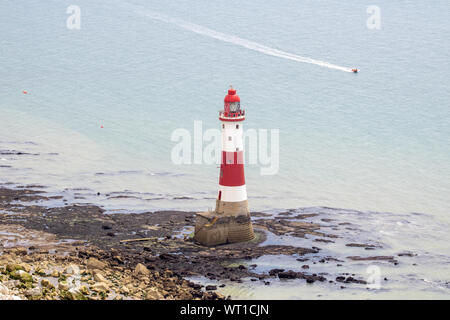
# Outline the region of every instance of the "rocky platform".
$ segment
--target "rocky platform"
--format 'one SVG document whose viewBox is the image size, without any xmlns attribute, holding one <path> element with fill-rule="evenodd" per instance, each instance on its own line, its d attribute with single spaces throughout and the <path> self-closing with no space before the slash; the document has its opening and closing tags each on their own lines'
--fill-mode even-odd
<svg viewBox="0 0 450 320">
<path fill-rule="evenodd" d="M 195 220 L 195 212 L 162 211 L 133 214 L 106 214 L 102 208 L 88 204 L 69 204 L 59 207 L 45 207 L 39 203 L 54 198 L 49 196 L 37 186 L 24 186 L 14 188 L 0 187 L 0 273 L 0 294 L 33 299 L 225 299 L 215 291 L 215 286 L 201 286 L 185 279 L 194 276 L 202 276 L 212 280 L 251 281 L 262 281 L 266 284 L 270 284 L 270 278 L 291 279 L 303 279 L 308 283 L 319 281 L 365 284 L 364 280 L 353 278 L 348 272 L 335 279 L 328 279 L 326 274 L 315 274 L 306 264 L 300 273 L 291 270 L 275 269 L 267 273 L 258 273 L 254 270 L 256 266 L 245 262 L 266 255 L 293 255 L 300 261 L 309 261 L 304 255 L 318 253 L 321 249 L 315 246 L 264 245 L 267 231 L 278 236 L 286 235 L 297 238 L 315 236 L 315 242 L 333 242 L 339 236 L 321 231 L 324 225 L 333 226 L 331 219 L 322 219 L 323 224 L 308 222 L 315 214 L 294 214 L 292 210 L 281 213 L 274 217 L 265 213 L 256 212 L 252 213 L 256 238 L 252 242 L 229 244 L 213 247 L 205 247 L 194 242 L 192 238 Z M 359 247 L 363 250 L 375 249 L 379 245 L 350 243 L 350 247 Z M 321 262 L 340 262 L 332 257 L 326 257 Z M 395 257 L 381 257 L 380 259 L 396 263 Z M 350 260 L 366 259 L 359 256 L 351 256 Z M 93 261 L 101 262 L 96 267 L 91 265 Z M 370 259 L 379 259 L 373 255 Z"/>
</svg>

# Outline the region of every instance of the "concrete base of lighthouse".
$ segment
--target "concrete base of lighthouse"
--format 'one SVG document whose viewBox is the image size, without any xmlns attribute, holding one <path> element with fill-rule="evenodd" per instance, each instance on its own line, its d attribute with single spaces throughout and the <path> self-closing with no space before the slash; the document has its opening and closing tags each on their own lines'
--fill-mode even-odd
<svg viewBox="0 0 450 320">
<path fill-rule="evenodd" d="M 229 243 L 243 242 L 252 240 L 254 238 L 254 234 L 247 200 L 238 202 L 225 202 L 220 200 L 216 200 L 216 210 L 212 211 L 197 213 L 196 220 L 194 240 L 203 245 L 210 246 Z"/>
</svg>

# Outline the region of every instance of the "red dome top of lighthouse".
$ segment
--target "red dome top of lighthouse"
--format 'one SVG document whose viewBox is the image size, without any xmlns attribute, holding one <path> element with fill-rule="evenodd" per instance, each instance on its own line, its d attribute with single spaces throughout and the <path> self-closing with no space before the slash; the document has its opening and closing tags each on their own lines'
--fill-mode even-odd
<svg viewBox="0 0 450 320">
<path fill-rule="evenodd" d="M 236 94 L 236 90 L 235 89 L 231 87 L 228 91 L 228 93 L 225 97 L 224 100 L 225 103 L 240 102 L 240 97 Z"/>
<path fill-rule="evenodd" d="M 231 85 L 227 95 L 226 95 L 224 99 L 224 110 L 219 112 L 219 119 L 222 121 L 241 121 L 245 120 L 245 112 L 240 106 L 240 97 L 236 93 L 236 91 Z"/>
</svg>

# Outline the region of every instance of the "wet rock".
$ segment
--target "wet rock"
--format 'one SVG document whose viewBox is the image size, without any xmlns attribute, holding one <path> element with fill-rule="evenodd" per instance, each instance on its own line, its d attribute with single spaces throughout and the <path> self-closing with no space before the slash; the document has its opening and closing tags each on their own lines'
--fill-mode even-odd
<svg viewBox="0 0 450 320">
<path fill-rule="evenodd" d="M 401 252 L 403 253 L 399 253 L 398 256 L 404 257 L 402 256 L 409 257 L 413 257 L 417 255 L 417 254 L 410 252 Z"/>
<path fill-rule="evenodd" d="M 159 255 L 159 258 L 162 260 L 167 260 L 171 261 L 178 260 L 178 259 L 175 255 L 167 253 L 163 253 Z"/>
<path fill-rule="evenodd" d="M 361 248 L 369 249 L 382 248 L 382 246 L 373 244 L 369 244 L 365 243 L 366 244 L 354 243 L 350 243 L 345 245 L 348 247 L 363 247 Z"/>
<path fill-rule="evenodd" d="M 320 239 L 316 239 L 313 241 L 317 242 L 330 243 L 334 243 L 334 241 L 326 239 L 318 238 Z"/>
<path fill-rule="evenodd" d="M 217 290 L 217 286 L 215 285 L 207 285 L 205 288 L 205 290 L 209 291 L 213 290 Z"/>
<path fill-rule="evenodd" d="M 280 273 L 285 271 L 285 269 L 279 269 L 275 268 L 277 269 L 272 269 L 269 271 L 269 275 L 274 276 Z"/>
<path fill-rule="evenodd" d="M 188 283 L 189 287 L 190 287 L 194 289 L 198 290 L 202 288 L 202 285 L 196 283 L 190 282 Z"/>
<path fill-rule="evenodd" d="M 363 280 L 356 279 L 350 276 L 348 277 L 342 276 L 335 277 L 337 282 L 346 283 L 350 283 L 363 284 L 367 284 L 367 282 Z"/>
<path fill-rule="evenodd" d="M 277 273 L 278 277 L 278 278 L 283 279 L 294 279 L 299 277 L 297 273 L 291 270 L 288 271 L 282 272 Z"/>
<path fill-rule="evenodd" d="M 385 260 L 391 262 L 396 262 L 396 261 L 393 256 L 371 256 L 367 257 L 355 256 L 349 256 L 348 259 L 355 261 L 381 261 Z"/>
</svg>

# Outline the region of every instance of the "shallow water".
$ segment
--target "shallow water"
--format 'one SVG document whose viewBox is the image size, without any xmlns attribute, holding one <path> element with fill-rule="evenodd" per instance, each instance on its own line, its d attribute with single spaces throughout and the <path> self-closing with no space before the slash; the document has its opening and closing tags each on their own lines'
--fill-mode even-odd
<svg viewBox="0 0 450 320">
<path fill-rule="evenodd" d="M 176 128 L 186 128 L 193 134 L 194 119 L 203 121 L 203 130 L 220 127 L 215 112 L 220 108 L 225 91 L 230 83 L 236 87 L 247 110 L 246 129 L 280 129 L 280 166 L 277 175 L 260 176 L 261 163 L 247 166 L 247 185 L 252 207 L 256 209 L 284 207 L 324 206 L 405 213 L 420 212 L 435 214 L 448 221 L 450 184 L 450 113 L 447 75 L 450 70 L 450 63 L 447 58 L 449 26 L 446 15 L 450 5 L 442 1 L 429 6 L 425 1 L 405 6 L 385 1 L 378 2 L 382 15 L 382 30 L 371 30 L 366 27 L 368 1 L 306 1 L 267 1 L 263 4 L 211 1 L 174 1 L 167 3 L 137 0 L 121 1 L 79 1 L 82 17 L 81 30 L 67 30 L 67 4 L 59 1 L 32 1 L 25 3 L 4 1 L 0 4 L 1 50 L 0 148 L 24 149 L 32 146 L 10 144 L 14 141 L 39 143 L 37 150 L 48 153 L 43 162 L 33 159 L 20 165 L 7 156 L 1 156 L 0 164 L 19 170 L 16 177 L 0 166 L 1 181 L 22 181 L 73 188 L 89 188 L 102 193 L 125 190 L 192 197 L 198 201 L 181 205 L 205 209 L 215 196 L 218 174 L 216 165 L 176 165 L 171 162 L 170 153 L 175 144 L 169 139 Z M 356 75 L 312 64 L 294 61 L 253 50 L 255 43 L 262 46 L 347 67 L 358 66 L 362 71 Z M 147 202 L 142 207 L 173 206 L 173 201 Z M 237 37 L 242 40 L 228 42 L 214 36 L 214 32 Z"/>
<path fill-rule="evenodd" d="M 428 215 L 416 215 L 411 223 L 404 219 L 410 216 L 381 213 L 361 212 L 327 208 L 303 208 L 294 212 L 321 212 L 319 216 L 307 219 L 307 221 L 324 223 L 320 219 L 333 219 L 333 225 L 346 222 L 338 230 L 321 228 L 322 233 L 339 234 L 340 238 L 333 238 L 334 243 L 313 242 L 317 237 L 307 235 L 307 239 L 274 235 L 267 231 L 267 240 L 261 245 L 270 244 L 290 245 L 305 247 L 317 246 L 321 249 L 317 254 L 306 254 L 307 261 L 298 261 L 296 256 L 277 255 L 273 256 L 265 256 L 249 261 L 241 261 L 246 266 L 257 265 L 253 270 L 258 273 L 266 273 L 275 268 L 319 274 L 323 273 L 327 279 L 333 280 L 337 277 L 344 275 L 367 281 L 370 284 L 355 284 L 320 282 L 309 284 L 304 280 L 287 280 L 274 278 L 266 279 L 271 283 L 267 286 L 261 281 L 251 281 L 247 279 L 242 283 L 227 281 L 220 282 L 198 277 L 191 278 L 203 284 L 225 284 L 219 291 L 236 299 L 386 299 L 448 299 L 450 295 L 450 258 L 447 251 L 442 251 L 447 245 L 449 239 L 447 233 L 449 225 L 439 225 Z M 392 256 L 398 261 L 398 265 L 387 261 L 350 261 L 349 256 L 371 257 L 376 256 Z M 381 247 L 370 250 L 346 246 L 350 243 L 367 243 Z M 434 229 L 433 235 L 423 233 L 421 225 L 426 223 Z M 374 267 L 379 277 L 379 287 L 373 287 Z M 434 244 L 424 249 L 423 243 Z M 411 252 L 412 256 L 398 255 Z M 302 269 L 303 265 L 308 265 L 309 269 Z M 334 258 L 328 261 L 322 260 L 330 257 Z"/>
</svg>

